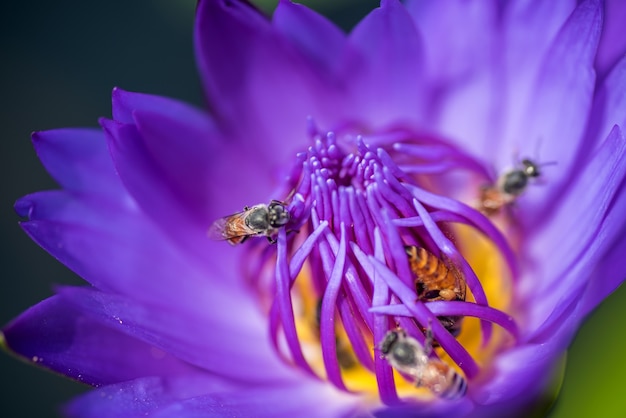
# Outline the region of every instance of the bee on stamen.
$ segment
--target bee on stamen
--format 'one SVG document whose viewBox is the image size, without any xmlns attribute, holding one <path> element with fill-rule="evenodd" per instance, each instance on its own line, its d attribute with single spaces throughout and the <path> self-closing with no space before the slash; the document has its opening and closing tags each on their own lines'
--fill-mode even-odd
<svg viewBox="0 0 626 418">
<path fill-rule="evenodd" d="M 459 270 L 450 263 L 439 258 L 423 248 L 415 246 L 405 246 L 405 250 L 408 256 L 411 270 L 414 274 L 416 291 L 418 300 L 423 302 L 440 301 L 466 301 L 466 283 L 465 279 Z M 461 332 L 462 316 L 441 316 L 437 318 L 445 328 L 456 338 Z"/>
<path fill-rule="evenodd" d="M 394 368 L 399 372 L 409 377 L 417 387 L 424 387 L 440 398 L 451 400 L 458 399 L 464 396 L 467 391 L 467 381 L 449 365 L 438 359 L 428 357 L 432 351 L 432 334 L 429 326 L 426 330 L 426 339 L 423 347 L 416 339 L 409 336 L 400 328 L 388 331 L 384 338 L 379 345 L 382 356 Z"/>
<path fill-rule="evenodd" d="M 230 244 L 234 245 L 242 243 L 251 236 L 260 235 L 266 236 L 270 243 L 274 243 L 276 233 L 290 221 L 290 216 L 284 203 L 276 200 L 272 200 L 269 205 L 261 204 L 250 207 L 246 206 L 243 211 L 217 219 L 208 229 L 208 235 L 211 239 L 218 240 L 227 240 Z"/>
</svg>

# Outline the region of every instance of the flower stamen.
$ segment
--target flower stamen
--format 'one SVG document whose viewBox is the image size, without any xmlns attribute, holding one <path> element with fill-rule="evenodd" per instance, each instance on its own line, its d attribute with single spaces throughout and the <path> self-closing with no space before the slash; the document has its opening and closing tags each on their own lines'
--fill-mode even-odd
<svg viewBox="0 0 626 418">
<path fill-rule="evenodd" d="M 474 160 L 444 143 L 429 147 L 419 143 L 411 144 L 407 133 L 374 136 L 323 134 L 311 129 L 314 138 L 306 152 L 298 154 L 287 183 L 287 206 L 292 222 L 278 232 L 277 245 L 259 253 L 263 264 L 274 264 L 273 269 L 261 268 L 251 283 L 261 287 L 258 291 L 274 298 L 269 311 L 270 332 L 275 348 L 287 361 L 311 374 L 327 380 L 341 390 L 375 393 L 385 405 L 402 402 L 400 395 L 419 393 L 375 349 L 390 331 L 400 326 L 415 342 L 425 343 L 424 329 L 431 329 L 438 346 L 428 356 L 450 363 L 470 381 L 479 374 L 480 365 L 461 341 L 467 338 L 462 331 L 457 341 L 458 330 L 474 326 L 458 322 L 453 336 L 450 326 L 444 327 L 438 317 L 478 319 L 483 346 L 493 346 L 493 322 L 517 338 L 517 326 L 511 316 L 491 307 L 480 277 L 456 246 L 459 236 L 469 236 L 462 227 L 478 233 L 493 243 L 514 276 L 516 269 L 512 250 L 499 230 L 481 214 L 464 204 L 421 187 L 415 170 L 406 167 L 434 167 L 439 159 L 458 168 L 483 175 Z M 465 302 L 465 291 L 457 300 L 431 301 L 418 299 L 417 279 L 405 250 L 406 245 L 420 247 L 452 266 L 469 288 L 469 300 Z M 442 289 L 449 293 L 454 289 Z"/>
</svg>

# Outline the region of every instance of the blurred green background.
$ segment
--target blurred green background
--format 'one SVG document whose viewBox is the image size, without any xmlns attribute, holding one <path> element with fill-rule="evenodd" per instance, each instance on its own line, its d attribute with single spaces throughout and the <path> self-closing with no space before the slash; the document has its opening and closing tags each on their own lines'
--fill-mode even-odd
<svg viewBox="0 0 626 418">
<path fill-rule="evenodd" d="M 32 0 L 3 2 L 0 8 L 1 75 L 0 80 L 1 125 L 0 210 L 2 277 L 0 281 L 0 323 L 4 324 L 31 305 L 51 295 L 53 284 L 75 284 L 81 281 L 32 242 L 19 228 L 12 206 L 17 198 L 30 192 L 57 187 L 38 162 L 29 139 L 31 131 L 73 126 L 96 126 L 98 116 L 110 116 L 110 92 L 115 85 L 130 90 L 170 96 L 200 105 L 202 100 L 193 57 L 192 34 L 195 0 L 110 0 L 105 2 Z M 621 288 L 587 321 L 570 350 L 562 394 L 551 416 L 555 418 L 600 416 L 607 417 L 626 417 L 626 399 L 623 380 L 626 370 L 626 335 L 623 331 L 626 314 L 626 288 Z M 60 404 L 87 389 L 83 386 L 24 364 L 2 353 L 0 357 L 0 415 L 6 417 L 55 417 Z M 346 28 L 357 22 L 377 1 L 342 1 L 320 0 L 307 2 Z M 262 1 L 264 8 L 271 9 L 276 2 Z"/>
</svg>

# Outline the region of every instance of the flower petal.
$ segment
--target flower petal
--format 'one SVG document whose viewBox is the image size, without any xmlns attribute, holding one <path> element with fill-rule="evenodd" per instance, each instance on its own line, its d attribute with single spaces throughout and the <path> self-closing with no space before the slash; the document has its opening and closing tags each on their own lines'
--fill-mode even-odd
<svg viewBox="0 0 626 418">
<path fill-rule="evenodd" d="M 204 308 L 196 306 L 171 308 L 164 304 L 142 303 L 135 298 L 109 294 L 86 288 L 63 287 L 59 291 L 64 299 L 75 306 L 95 321 L 150 344 L 185 361 L 222 376 L 258 383 L 281 380 L 296 372 L 289 368 L 277 356 L 268 339 L 264 319 L 252 301 L 216 292 L 204 293 L 205 303 Z M 237 305 L 233 307 L 233 301 L 237 301 Z M 227 359 L 236 359 L 235 363 Z"/>
<path fill-rule="evenodd" d="M 318 66 L 311 66 L 308 53 L 295 49 L 291 39 L 272 26 L 268 19 L 246 2 L 242 1 L 201 1 L 198 7 L 195 38 L 197 59 L 207 96 L 231 140 L 238 140 L 269 167 L 279 167 L 291 158 L 306 144 L 307 118 L 312 116 L 320 126 L 332 127 L 338 124 L 346 108 L 346 96 L 337 82 L 323 79 L 323 74 L 315 72 Z"/>
<path fill-rule="evenodd" d="M 626 4 L 621 0 L 609 0 L 605 2 L 605 10 L 606 20 L 595 61 L 595 65 L 599 75 L 601 76 L 607 73 L 614 64 L 619 60 L 623 58 L 626 52 L 626 35 L 624 37 L 623 24 L 626 20 Z"/>
<path fill-rule="evenodd" d="M 155 225 L 159 227 L 190 256 L 200 260 L 206 257 L 207 251 L 214 243 L 207 238 L 207 231 L 213 220 L 228 214 L 222 205 L 236 206 L 234 202 L 228 203 L 228 199 L 221 200 L 216 197 L 212 199 L 208 197 L 204 201 L 215 202 L 219 212 L 206 207 L 206 213 L 202 213 L 202 208 L 197 207 L 198 198 L 190 197 L 189 188 L 181 189 L 165 167 L 155 158 L 147 145 L 151 138 L 144 138 L 136 126 L 112 121 L 102 120 L 117 171 L 130 193 L 145 212 L 155 221 Z M 202 194 L 207 191 L 198 188 L 197 193 Z"/>
<path fill-rule="evenodd" d="M 615 124 L 619 125 L 622 129 L 626 129 L 626 54 L 615 66 L 602 82 L 594 98 L 594 103 L 588 131 L 588 135 L 593 142 L 599 146 L 611 131 Z"/>
<path fill-rule="evenodd" d="M 315 72 L 325 74 L 325 78 L 333 80 L 339 78 L 343 62 L 342 55 L 347 43 L 347 37 L 337 26 L 323 16 L 304 6 L 287 1 L 279 1 L 273 16 L 272 24 L 307 60 L 310 65 L 315 66 Z"/>
<path fill-rule="evenodd" d="M 335 417 L 354 416 L 356 408 L 354 397 L 341 394 L 321 382 L 296 380 L 287 384 L 262 387 L 234 389 L 191 380 L 184 378 L 146 378 L 107 387 L 91 392 L 76 399 L 65 408 L 65 412 L 71 417 L 94 418 L 129 418 L 149 415 L 156 418 L 174 417 L 189 418 L 234 416 L 239 417 L 291 417 L 295 416 L 318 417 Z"/>
<path fill-rule="evenodd" d="M 116 88 L 114 92 L 114 115 L 125 123 L 102 120 L 116 168 L 125 184 L 146 212 L 161 225 L 167 225 L 169 220 L 176 219 L 186 227 L 177 227 L 178 235 L 195 234 L 200 241 L 206 241 L 205 231 L 216 218 L 239 210 L 243 207 L 269 198 L 271 180 L 264 165 L 248 148 L 239 143 L 226 141 L 224 136 L 209 117 L 198 110 L 173 100 L 160 97 L 124 92 Z M 248 170 L 253 170 L 257 181 L 251 182 Z M 237 166 L 247 167 L 241 171 Z"/>
<path fill-rule="evenodd" d="M 436 86 L 447 84 L 454 84 L 469 74 L 482 71 L 481 67 L 488 65 L 490 61 L 491 52 L 496 34 L 495 17 L 496 8 L 493 1 L 469 2 L 450 1 L 446 0 L 433 2 L 418 0 L 408 0 L 406 4 L 406 8 L 419 30 L 423 40 L 425 58 L 424 63 L 430 81 Z"/>
<path fill-rule="evenodd" d="M 586 316 L 623 283 L 626 278 L 623 273 L 626 271 L 626 260 L 623 255 L 626 254 L 626 242 L 623 238 L 626 234 L 626 226 L 623 221 L 623 214 L 626 210 L 626 195 L 622 193 L 614 211 L 606 222 L 607 228 L 611 228 L 615 231 L 614 235 L 621 238 L 610 244 L 607 253 L 601 257 L 601 261 L 593 273 L 581 301 L 582 308 L 581 315 Z M 613 225 L 619 219 L 611 219 L 610 218 L 621 217 L 621 226 Z M 626 183 L 622 183 L 622 189 L 626 188 Z"/>
<path fill-rule="evenodd" d="M 237 281 L 230 262 L 237 252 L 222 242 L 207 242 L 204 262 L 194 264 L 187 254 L 174 244 L 136 209 L 117 205 L 106 199 L 85 196 L 67 191 L 49 191 L 28 195 L 17 203 L 19 210 L 30 215 L 30 220 L 20 224 L 32 239 L 80 276 L 98 288 L 133 296 L 139 300 L 152 301 L 162 301 L 173 304 L 182 303 L 202 308 L 206 302 L 203 295 L 212 291 L 205 287 L 210 282 L 213 289 L 226 292 L 236 299 L 245 293 L 241 283 Z M 211 283 L 210 277 L 216 278 Z"/>
<path fill-rule="evenodd" d="M 398 406 L 384 407 L 373 411 L 373 416 L 377 418 L 439 418 L 462 417 L 473 416 L 469 414 L 477 409 L 468 395 L 463 398 L 452 402 L 411 402 L 410 400 Z M 486 418 L 484 416 L 479 418 Z"/>
<path fill-rule="evenodd" d="M 523 414 L 518 416 L 528 416 L 523 412 L 547 389 L 555 369 L 555 363 L 561 353 L 550 343 L 563 340 L 560 335 L 555 334 L 547 344 L 527 344 L 499 354 L 495 359 L 491 372 L 490 378 L 476 388 L 472 395 L 478 407 L 476 417 L 497 417 L 510 415 L 512 411 L 518 411 Z"/>
<path fill-rule="evenodd" d="M 493 151 L 493 142 L 497 135 L 503 109 L 501 105 L 502 92 L 505 87 L 499 69 L 495 64 L 501 49 L 496 40 L 500 38 L 497 28 L 497 11 L 493 1 L 468 2 L 448 1 L 437 1 L 431 2 L 414 0 L 408 2 L 406 6 L 414 21 L 423 40 L 423 71 L 426 79 L 425 88 L 418 94 L 430 96 L 425 120 L 426 126 L 464 147 L 477 156 L 484 155 L 486 147 Z"/>
<path fill-rule="evenodd" d="M 33 133 L 32 138 L 35 149 L 43 165 L 61 186 L 70 190 L 100 194 L 119 199 L 127 198 L 124 188 L 115 172 L 103 133 L 97 129 L 79 128 L 62 129 L 38 132 Z"/>
<path fill-rule="evenodd" d="M 133 115 L 135 111 L 139 111 L 153 113 L 159 113 L 167 116 L 192 130 L 201 132 L 214 130 L 214 124 L 206 112 L 202 110 L 180 101 L 162 96 L 126 91 L 116 86 L 112 92 L 112 111 L 113 119 L 119 122 L 130 124 L 134 123 Z M 180 138 L 181 141 L 186 141 L 188 138 Z"/>
<path fill-rule="evenodd" d="M 353 61 L 349 64 L 353 70 L 350 80 L 350 89 L 358 114 L 366 117 L 365 121 L 372 127 L 378 127 L 405 123 L 416 125 L 421 121 L 425 104 L 422 93 L 423 89 L 422 81 L 423 55 L 420 37 L 410 16 L 398 0 L 383 0 L 380 8 L 374 10 L 355 27 L 349 39 Z"/>
<path fill-rule="evenodd" d="M 541 75 L 542 63 L 546 60 L 557 35 L 576 7 L 576 0 L 559 0 L 561 1 L 537 2 L 519 1 L 509 2 L 501 23 L 503 37 L 506 47 L 502 48 L 506 82 L 499 93 L 501 106 L 506 109 L 506 115 L 501 124 L 502 133 L 491 141 L 495 147 L 503 146 L 501 156 L 497 163 L 497 168 L 500 169 L 510 165 L 516 153 L 521 150 L 505 146 L 509 143 L 515 143 L 525 140 L 535 143 L 542 139 L 534 138 L 525 138 L 521 133 L 525 128 L 526 110 L 534 104 L 536 92 L 534 85 Z M 537 145 L 533 151 L 537 151 Z"/>
<path fill-rule="evenodd" d="M 585 158 L 589 153 L 590 141 L 585 141 L 585 130 L 589 115 L 595 82 L 593 62 L 602 26 L 602 6 L 599 0 L 586 0 L 577 7 L 562 28 L 549 50 L 541 67 L 538 78 L 534 84 L 532 100 L 525 104 L 525 115 L 520 126 L 511 128 L 516 129 L 516 137 L 509 137 L 513 142 L 505 145 L 502 151 L 509 151 L 512 156 L 516 150 L 525 155 L 534 155 L 537 144 L 541 144 L 541 161 L 557 161 L 558 169 L 552 170 L 544 187 L 535 187 L 518 202 L 519 210 L 525 214 L 523 219 L 526 226 L 540 223 L 547 213 L 555 207 L 553 201 L 566 189 L 572 177 L 579 168 L 579 158 Z M 558 108 L 558 116 L 554 112 Z"/>
<path fill-rule="evenodd" d="M 581 296 L 572 292 L 580 292 L 587 281 L 592 268 L 598 263 L 602 254 L 615 244 L 614 240 L 623 224 L 619 217 L 623 215 L 623 186 L 626 175 L 626 142 L 620 130 L 616 125 L 609 137 L 598 151 L 573 185 L 571 191 L 562 202 L 553 216 L 535 238 L 530 238 L 528 252 L 530 260 L 540 260 L 550 254 L 550 260 L 559 260 L 558 263 L 547 262 L 541 263 L 541 270 L 528 273 L 535 277 L 521 283 L 520 292 L 521 297 L 530 297 L 534 294 L 542 294 L 541 298 L 533 298 L 533 303 L 528 312 L 528 329 L 538 330 L 540 323 L 544 329 L 548 324 L 544 322 L 549 314 L 554 318 L 559 316 L 553 311 L 558 307 L 565 308 L 570 300 L 576 299 Z M 543 277 L 552 279 L 539 281 L 536 277 Z M 611 223 L 607 222 L 608 217 L 615 220 Z M 616 201 L 621 203 L 616 206 Z"/>
<path fill-rule="evenodd" d="M 152 346 L 90 319 L 58 296 L 54 296 L 30 308 L 4 328 L 3 333 L 7 349 L 38 365 L 90 385 L 97 386 L 119 382 L 143 376 L 166 376 L 187 373 L 193 370 L 191 366 Z"/>
<path fill-rule="evenodd" d="M 265 164 L 243 144 L 224 141 L 223 135 L 207 125 L 202 130 L 186 124 L 184 119 L 173 119 L 163 113 L 146 112 L 137 110 L 133 114 L 136 125 L 150 158 L 156 166 L 163 182 L 168 184 L 176 198 L 192 218 L 205 228 L 218 217 L 241 210 L 243 206 L 256 204 L 270 198 L 272 180 Z M 155 195 L 150 201 L 155 203 L 161 198 Z"/>
</svg>

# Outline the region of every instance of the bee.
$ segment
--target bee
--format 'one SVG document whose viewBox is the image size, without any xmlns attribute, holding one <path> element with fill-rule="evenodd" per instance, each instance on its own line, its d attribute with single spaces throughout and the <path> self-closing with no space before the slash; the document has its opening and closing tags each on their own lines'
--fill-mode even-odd
<svg viewBox="0 0 626 418">
<path fill-rule="evenodd" d="M 279 229 L 285 226 L 290 221 L 290 216 L 283 202 L 272 200 L 269 205 L 261 204 L 250 207 L 246 206 L 243 211 L 218 219 L 209 227 L 208 234 L 209 237 L 216 240 L 227 240 L 230 244 L 235 245 L 244 242 L 248 237 L 256 235 L 265 235 L 270 243 L 275 243 L 275 235 Z"/>
<path fill-rule="evenodd" d="M 415 246 L 405 246 L 405 250 L 409 258 L 410 267 L 415 277 L 415 284 L 418 300 L 423 302 L 440 301 L 465 301 L 466 297 L 466 282 L 463 276 L 455 266 L 445 262 L 423 248 Z M 461 332 L 462 316 L 440 316 L 438 318 L 442 325 L 456 338 Z"/>
<path fill-rule="evenodd" d="M 451 400 L 458 399 L 464 396 L 467 391 L 467 381 L 449 365 L 438 359 L 429 358 L 432 348 L 432 334 L 429 327 L 426 331 L 426 339 L 423 347 L 416 339 L 407 335 L 405 331 L 399 328 L 388 331 L 384 338 L 379 345 L 382 356 L 394 368 L 399 372 L 410 377 L 416 387 L 426 387 L 438 397 Z"/>
<path fill-rule="evenodd" d="M 486 215 L 490 216 L 499 212 L 501 208 L 515 201 L 526 189 L 530 179 L 537 178 L 541 175 L 540 166 L 536 163 L 529 159 L 523 159 L 519 166 L 504 173 L 499 177 L 495 185 L 482 186 L 480 190 L 478 209 Z"/>
</svg>

